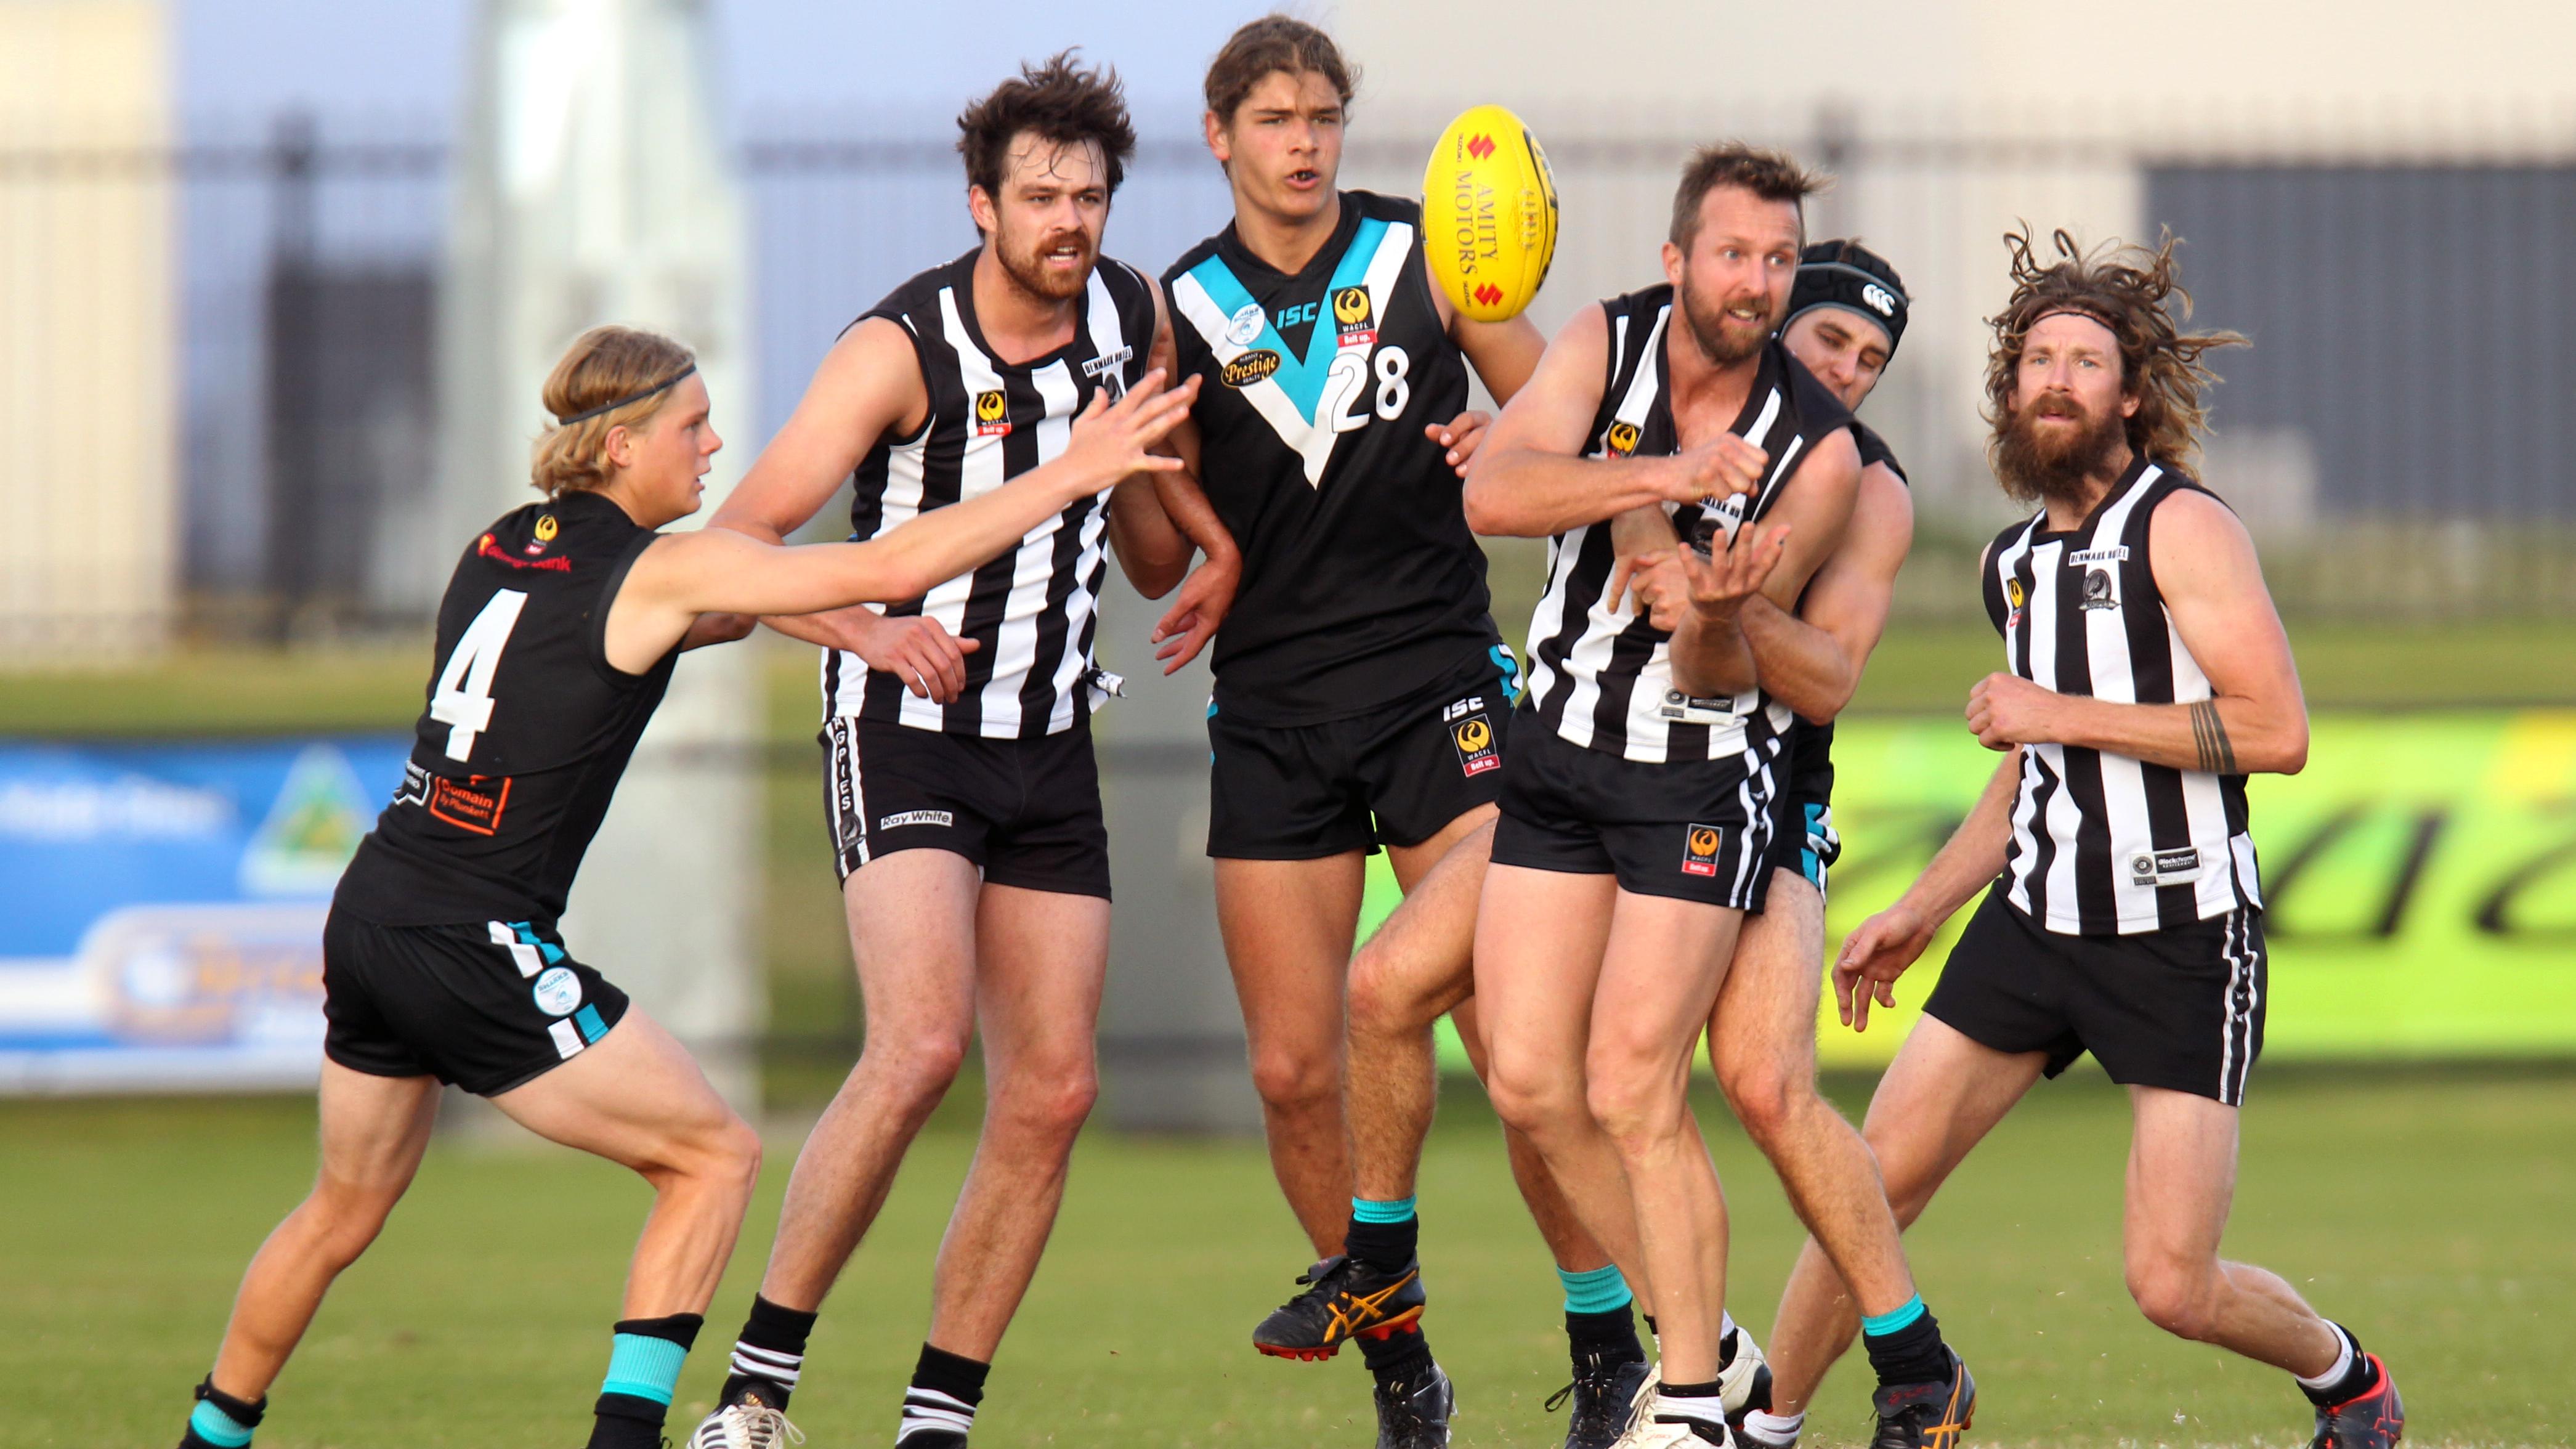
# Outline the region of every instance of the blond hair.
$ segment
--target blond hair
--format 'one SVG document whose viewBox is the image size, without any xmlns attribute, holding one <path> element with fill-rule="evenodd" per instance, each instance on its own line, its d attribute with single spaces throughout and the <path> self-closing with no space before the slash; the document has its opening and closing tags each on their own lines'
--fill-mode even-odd
<svg viewBox="0 0 2576 1449">
<path fill-rule="evenodd" d="M 605 452 L 609 434 L 617 427 L 637 428 L 655 415 L 670 396 L 670 387 L 695 368 L 696 356 L 683 345 L 658 333 L 608 324 L 591 329 L 575 340 L 547 377 L 542 390 L 542 403 L 557 422 L 537 439 L 533 454 L 531 485 L 549 495 L 596 489 L 605 485 L 614 469 Z"/>
</svg>

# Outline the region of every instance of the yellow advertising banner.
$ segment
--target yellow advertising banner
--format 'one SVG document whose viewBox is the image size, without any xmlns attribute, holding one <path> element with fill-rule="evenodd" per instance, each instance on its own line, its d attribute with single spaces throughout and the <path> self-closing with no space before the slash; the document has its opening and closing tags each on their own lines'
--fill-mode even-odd
<svg viewBox="0 0 2576 1449">
<path fill-rule="evenodd" d="M 2259 776 L 2248 786 L 2271 951 L 2267 1057 L 2312 1059 L 2576 1054 L 2576 711 L 2329 713 L 2313 720 L 2309 766 L 2296 777 Z M 1845 849 L 1830 882 L 1827 947 L 1903 891 L 1971 805 L 1998 762 L 1953 718 L 1849 718 L 1837 729 L 1834 815 Z M 1897 986 L 1899 1010 L 1876 1012 L 1865 1035 L 1839 1025 L 1828 988 L 1820 1014 L 1820 1055 L 1826 1066 L 1880 1066 L 1902 1041 L 1972 903 Z M 1394 902 L 1382 872 L 1371 889 L 1372 916 Z"/>
</svg>

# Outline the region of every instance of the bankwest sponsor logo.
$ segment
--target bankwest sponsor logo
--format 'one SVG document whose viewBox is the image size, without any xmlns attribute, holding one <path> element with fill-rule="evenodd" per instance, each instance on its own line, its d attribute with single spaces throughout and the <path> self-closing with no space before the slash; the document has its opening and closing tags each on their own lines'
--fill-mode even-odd
<svg viewBox="0 0 2576 1449">
<path fill-rule="evenodd" d="M 515 569 L 532 569 L 544 571 L 571 572 L 572 564 L 568 557 L 560 556 L 531 559 L 518 557 L 501 548 L 492 534 L 487 532 L 479 538 L 476 550 L 477 557 L 489 559 Z"/>
</svg>

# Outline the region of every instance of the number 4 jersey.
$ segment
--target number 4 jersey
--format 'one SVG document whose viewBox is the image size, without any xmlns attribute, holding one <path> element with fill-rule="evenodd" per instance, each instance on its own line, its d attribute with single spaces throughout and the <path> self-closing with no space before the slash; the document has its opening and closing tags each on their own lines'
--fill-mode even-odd
<svg viewBox="0 0 2576 1449">
<path fill-rule="evenodd" d="M 1203 378 L 1193 415 L 1201 439 L 1201 484 L 1242 550 L 1244 574 L 1232 609 L 1214 641 L 1215 702 L 1229 719 L 1268 726 L 1305 725 L 1352 717 L 1464 671 L 1481 679 L 1497 634 L 1490 619 L 1484 556 L 1464 521 L 1458 477 L 1424 427 L 1451 422 L 1467 405 L 1466 364 L 1442 324 L 1424 266 L 1417 203 L 1348 190 L 1335 232 L 1296 275 L 1281 273 L 1243 247 L 1233 227 L 1187 252 L 1166 274 L 1180 367 Z"/>
<path fill-rule="evenodd" d="M 467 550 L 455 569 L 438 614 L 435 674 L 402 784 L 340 881 L 335 905 L 384 926 L 555 920 L 635 746 L 668 685 L 677 647 L 640 675 L 612 667 L 604 651 L 608 609 L 635 558 L 657 538 L 606 497 L 574 491 L 499 518 Z"/>
</svg>

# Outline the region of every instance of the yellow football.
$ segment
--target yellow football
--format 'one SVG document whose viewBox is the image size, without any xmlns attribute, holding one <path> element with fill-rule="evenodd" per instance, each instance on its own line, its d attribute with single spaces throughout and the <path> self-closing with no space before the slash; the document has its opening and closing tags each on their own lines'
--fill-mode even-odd
<svg viewBox="0 0 2576 1449">
<path fill-rule="evenodd" d="M 1535 299 L 1552 263 L 1558 232 L 1558 201 L 1544 153 L 1518 117 L 1500 105 L 1474 106 L 1453 120 L 1440 137 L 1425 172 L 1423 191 L 1424 244 L 1429 272 L 1461 312 L 1479 321 L 1502 321 L 1518 315 Z"/>
</svg>

